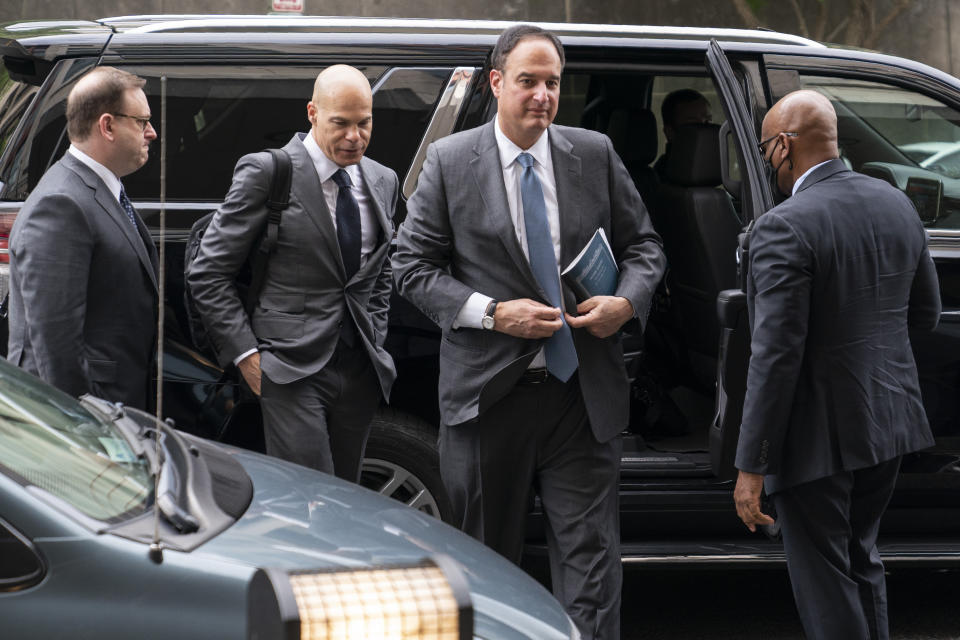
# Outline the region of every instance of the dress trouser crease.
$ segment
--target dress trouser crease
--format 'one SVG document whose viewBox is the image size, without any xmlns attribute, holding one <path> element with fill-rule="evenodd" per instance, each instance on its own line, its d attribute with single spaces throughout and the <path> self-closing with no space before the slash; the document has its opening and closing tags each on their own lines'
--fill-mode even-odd
<svg viewBox="0 0 960 640">
<path fill-rule="evenodd" d="M 261 380 L 261 401 L 267 454 L 328 473 L 353 482 L 358 482 L 363 453 L 370 430 L 370 423 L 379 404 L 380 390 L 375 371 L 366 352 L 360 344 L 352 348 L 340 340 L 329 363 L 317 373 L 289 384 L 276 384 L 264 373 Z"/>
<path fill-rule="evenodd" d="M 900 464 L 900 457 L 868 468 L 836 474 L 777 492 L 771 496 L 781 523 L 788 567 L 799 614 L 807 637 L 811 640 L 887 640 L 889 636 L 884 568 L 876 544 L 880 520 L 892 495 Z"/>
<path fill-rule="evenodd" d="M 525 489 L 532 486 L 539 494 L 545 515 L 553 592 L 581 631 L 584 639 L 618 639 L 622 574 L 619 546 L 619 504 L 618 485 L 621 445 L 619 439 L 599 444 L 592 434 L 576 375 L 566 384 L 552 377 L 542 384 L 520 385 L 475 421 L 441 428 L 440 442 L 441 473 L 461 529 L 515 563 L 520 563 L 524 539 L 524 524 L 531 505 L 531 496 Z"/>
</svg>

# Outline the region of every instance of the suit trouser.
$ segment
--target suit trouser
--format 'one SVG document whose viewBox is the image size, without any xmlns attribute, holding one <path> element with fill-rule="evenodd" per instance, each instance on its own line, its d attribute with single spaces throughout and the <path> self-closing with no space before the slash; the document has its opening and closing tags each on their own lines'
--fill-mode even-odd
<svg viewBox="0 0 960 640">
<path fill-rule="evenodd" d="M 786 489 L 771 496 L 781 525 L 788 568 L 798 609 L 806 635 L 812 640 L 886 640 L 888 636 L 887 604 L 884 569 L 876 544 L 880 520 L 889 502 L 896 480 L 900 462 L 899 457 L 868 468 L 833 475 Z"/>
<path fill-rule="evenodd" d="M 357 482 L 363 455 L 373 416 L 379 404 L 380 386 L 368 355 L 362 346 L 350 347 L 340 341 L 328 364 L 314 375 L 286 384 L 276 384 L 263 374 L 261 380 L 261 401 L 267 454 Z"/>
<path fill-rule="evenodd" d="M 543 506 L 553 591 L 586 639 L 619 639 L 622 572 L 620 553 L 618 486 L 621 444 L 618 438 L 605 444 L 596 442 L 589 423 L 576 374 L 566 385 L 551 376 L 547 382 L 516 387 L 475 421 L 441 428 L 440 440 L 440 469 L 461 529 L 517 564 L 521 560 L 530 486 L 538 490 Z"/>
</svg>

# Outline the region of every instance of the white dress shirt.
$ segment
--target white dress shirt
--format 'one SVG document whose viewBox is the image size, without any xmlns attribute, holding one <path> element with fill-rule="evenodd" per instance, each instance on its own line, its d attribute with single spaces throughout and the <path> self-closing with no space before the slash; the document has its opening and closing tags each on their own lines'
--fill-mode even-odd
<svg viewBox="0 0 960 640">
<path fill-rule="evenodd" d="M 92 170 L 102 180 L 118 203 L 122 186 L 120 179 L 109 169 L 80 150 L 71 144 L 68 149 L 68 152 L 81 162 Z"/>
<path fill-rule="evenodd" d="M 529 149 L 522 149 L 512 142 L 502 131 L 497 117 L 494 124 L 494 129 L 510 214 L 519 243 L 525 255 L 529 260 L 520 183 L 524 168 L 516 161 L 519 154 L 525 152 L 531 155 L 534 159 L 533 169 L 541 184 L 555 257 L 558 262 L 560 258 L 560 222 L 555 179 L 548 134 L 546 130 Z M 483 315 L 492 298 L 480 292 L 474 292 L 462 306 L 453 324 L 453 328 L 465 327 L 480 328 Z M 541 351 L 530 365 L 532 367 L 541 367 L 545 365 L 545 359 Z M 559 263 L 557 276 L 559 280 Z"/>
</svg>

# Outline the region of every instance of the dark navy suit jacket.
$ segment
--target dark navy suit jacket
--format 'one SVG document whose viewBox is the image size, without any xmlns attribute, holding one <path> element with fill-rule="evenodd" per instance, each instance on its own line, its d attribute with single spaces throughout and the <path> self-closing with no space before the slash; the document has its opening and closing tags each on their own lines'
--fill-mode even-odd
<svg viewBox="0 0 960 640">
<path fill-rule="evenodd" d="M 833 160 L 813 171 L 790 198 L 759 218 L 751 235 L 747 296 L 752 333 L 752 349 L 736 466 L 743 471 L 765 474 L 768 493 L 841 472 L 864 468 L 934 444 L 922 401 L 907 327 L 931 330 L 937 326 L 941 309 L 937 275 L 927 247 L 927 235 L 911 202 L 902 192 L 882 181 L 848 170 L 840 160 Z"/>
</svg>

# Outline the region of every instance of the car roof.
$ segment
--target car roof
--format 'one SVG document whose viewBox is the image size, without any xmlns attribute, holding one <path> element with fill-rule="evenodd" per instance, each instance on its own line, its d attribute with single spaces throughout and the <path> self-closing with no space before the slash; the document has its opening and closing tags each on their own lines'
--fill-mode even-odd
<svg viewBox="0 0 960 640">
<path fill-rule="evenodd" d="M 321 32 L 328 31 L 387 31 L 433 33 L 457 33 L 495 36 L 516 22 L 483 20 L 343 17 L 339 16 L 260 15 L 184 15 L 155 15 L 125 16 L 101 19 L 96 21 L 120 33 L 130 32 L 141 33 L 184 31 L 237 31 L 291 29 Z M 562 36 L 586 36 L 708 40 L 712 38 L 727 41 L 820 47 L 825 45 L 803 37 L 766 30 L 662 26 L 529 22 Z"/>
</svg>

